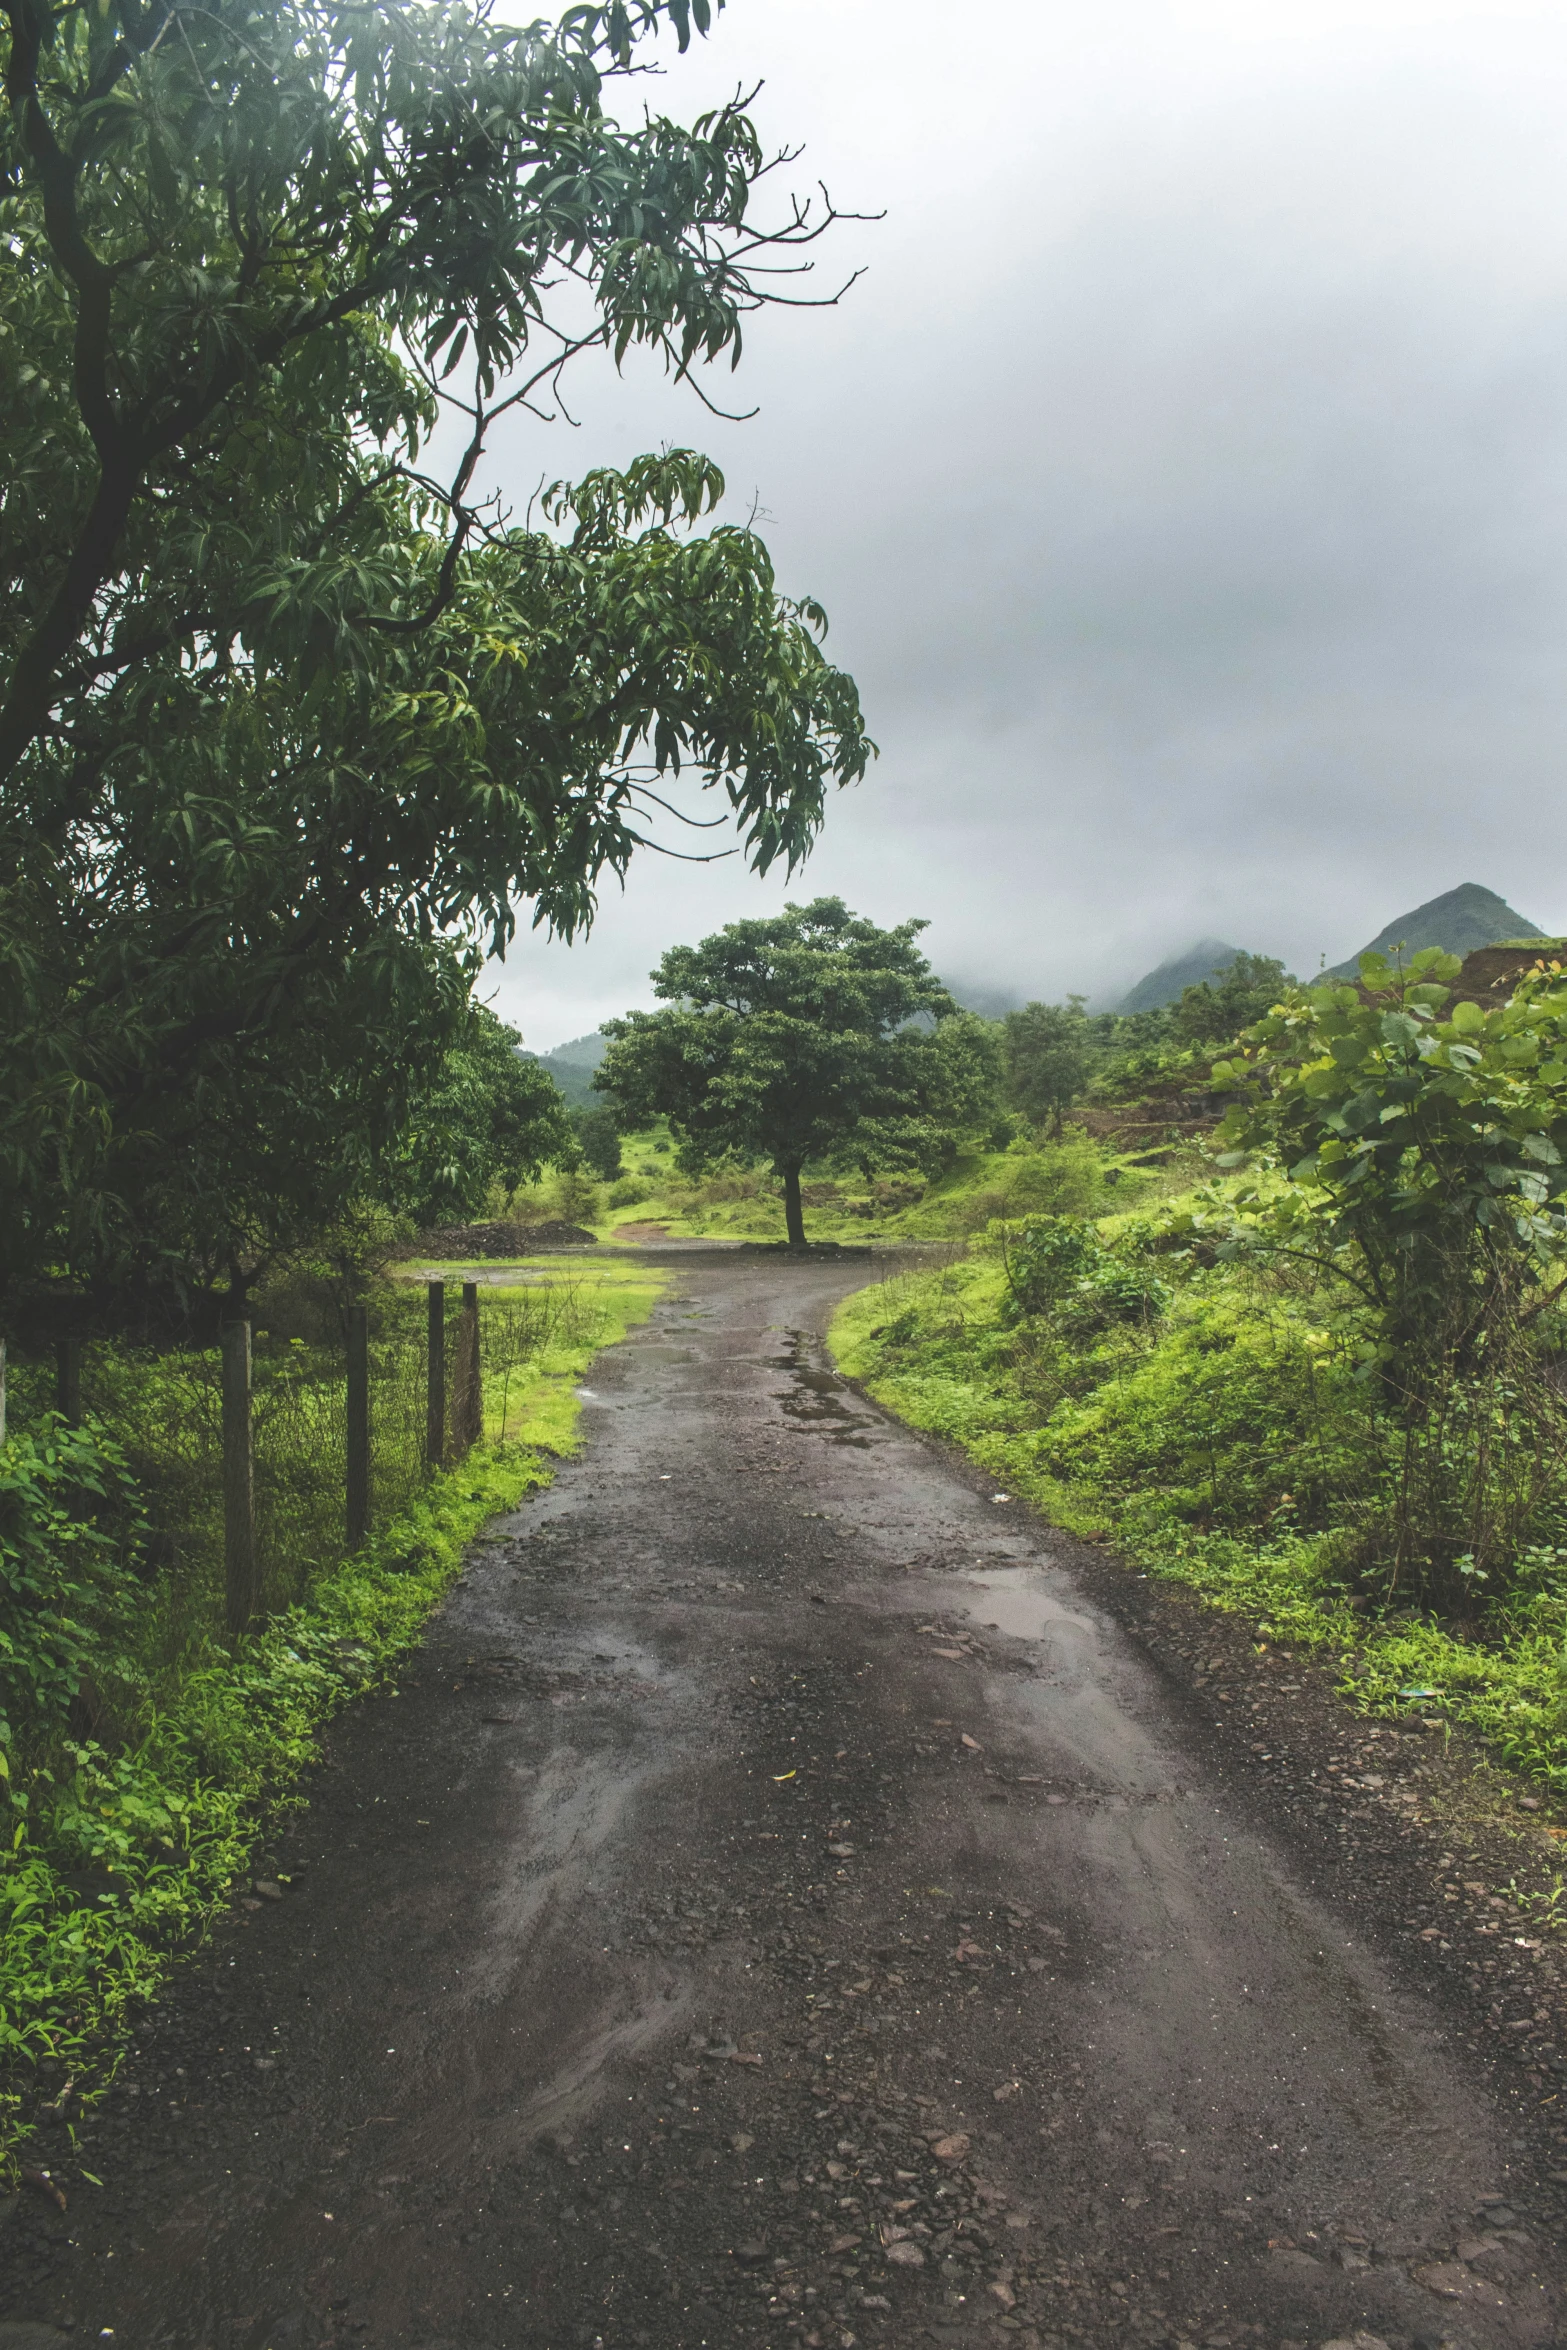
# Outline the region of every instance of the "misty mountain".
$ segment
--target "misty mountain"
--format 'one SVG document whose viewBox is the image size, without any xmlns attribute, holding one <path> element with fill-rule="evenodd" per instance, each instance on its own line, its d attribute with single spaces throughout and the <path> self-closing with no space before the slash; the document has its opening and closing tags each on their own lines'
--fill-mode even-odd
<svg viewBox="0 0 1567 2350">
<path fill-rule="evenodd" d="M 1143 977 L 1114 1008 L 1121 1013 L 1147 1012 L 1177 1002 L 1186 987 L 1217 979 L 1242 950 L 1212 938 L 1203 940 L 1181 954 L 1170 958 Z"/>
<path fill-rule="evenodd" d="M 1401 946 L 1406 956 L 1433 945 L 1460 957 L 1480 947 L 1545 935 L 1537 925 L 1510 907 L 1499 895 L 1480 885 L 1468 882 L 1391 921 L 1362 951 L 1390 954 Z M 1324 978 L 1358 978 L 1358 954 L 1324 972 Z"/>
<path fill-rule="evenodd" d="M 550 1074 L 571 1107 L 604 1108 L 606 1099 L 592 1089 L 591 1080 L 605 1053 L 608 1040 L 596 1032 L 566 1042 L 543 1054 L 532 1055 Z"/>
</svg>

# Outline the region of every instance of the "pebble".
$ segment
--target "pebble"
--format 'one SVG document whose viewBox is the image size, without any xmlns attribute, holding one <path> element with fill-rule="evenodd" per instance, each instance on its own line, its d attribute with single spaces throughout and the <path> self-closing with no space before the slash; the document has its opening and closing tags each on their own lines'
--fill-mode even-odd
<svg viewBox="0 0 1567 2350">
<path fill-rule="evenodd" d="M 893 2243 L 886 2247 L 885 2258 L 891 2264 L 911 2268 L 924 2267 L 926 2254 L 918 2244 L 906 2240 Z"/>
</svg>

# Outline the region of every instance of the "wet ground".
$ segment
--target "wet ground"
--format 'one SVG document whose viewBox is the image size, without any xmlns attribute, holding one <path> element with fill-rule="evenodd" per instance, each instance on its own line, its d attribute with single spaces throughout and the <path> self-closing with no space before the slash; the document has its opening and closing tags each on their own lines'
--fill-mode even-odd
<svg viewBox="0 0 1567 2350">
<path fill-rule="evenodd" d="M 1475 1915 L 1471 1956 L 1420 1826 L 1434 1789 L 1420 1738 L 1385 1764 L 1308 1673 L 1226 1687 L 1251 1645 L 1043 1525 L 868 1405 L 827 1370 L 818 1333 L 865 1266 L 716 1253 L 683 1257 L 653 1322 L 594 1368 L 582 1455 L 481 1545 L 399 1687 L 342 1717 L 305 1811 L 259 1862 L 261 1888 L 178 1980 L 73 2157 L 56 2133 L 69 2210 L 24 2196 L 1 2232 L 0 2350 L 39 2350 L 59 2335 L 181 2350 L 631 2350 L 1101 2344 L 1495 2346 L 1556 2341 L 1553 2011 L 1526 2005 L 1519 2061 L 1492 2061 L 1481 2018 L 1501 2034 L 1538 1946 Z"/>
</svg>

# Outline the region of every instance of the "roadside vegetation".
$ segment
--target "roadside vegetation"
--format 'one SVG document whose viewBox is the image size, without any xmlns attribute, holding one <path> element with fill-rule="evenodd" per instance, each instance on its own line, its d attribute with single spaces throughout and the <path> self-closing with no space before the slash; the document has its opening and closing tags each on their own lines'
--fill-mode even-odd
<svg viewBox="0 0 1567 2350">
<path fill-rule="evenodd" d="M 1201 1182 L 1111 1211 L 1000 1217 L 942 1264 L 900 1273 L 848 1301 L 831 1333 L 838 1361 L 902 1416 L 959 1444 L 1008 1492 L 1034 1500 L 1058 1522 L 1251 1618 L 1260 1636 L 1325 1652 L 1366 1706 L 1470 1723 L 1514 1766 L 1567 1791 L 1563 1663 L 1567 1632 L 1567 983 L 1558 964 L 1543 966 L 1494 1009 L 1454 994 L 1459 964 L 1431 950 L 1402 971 L 1367 957 L 1360 985 L 1291 989 L 1207 1068 L 1206 1084 L 1229 1095 Z"/>
<path fill-rule="evenodd" d="M 247 1883 L 250 1848 L 316 1755 L 319 1730 L 352 1697 L 389 1684 L 484 1521 L 549 1481 L 551 1460 L 574 1449 L 578 1380 L 595 1353 L 647 1316 L 661 1283 L 651 1268 L 562 1268 L 557 1260 L 485 1289 L 484 1436 L 448 1471 L 413 1475 L 401 1504 L 354 1554 L 342 1556 L 340 1478 L 332 1482 L 333 1432 L 308 1416 L 269 1455 L 294 1503 L 283 1532 L 316 1546 L 314 1558 L 285 1541 L 274 1564 L 289 1571 L 262 1622 L 236 1643 L 223 1623 L 220 1468 L 210 1438 L 216 1351 L 113 1352 L 95 1368 L 117 1407 L 72 1428 L 24 1388 L 0 1465 L 0 1627 L 8 1690 L 0 1740 L 9 1797 L 8 1853 L 0 1882 L 0 2164 L 13 2157 L 39 2099 L 37 2065 L 47 2059 L 54 2098 L 72 2084 L 78 2101 L 107 2080 L 124 2033 L 189 1942 Z M 338 1392 L 333 1351 L 293 1339 L 280 1359 L 281 1380 L 314 1388 L 325 1412 Z M 388 1284 L 383 1327 L 389 1353 L 417 1300 Z"/>
</svg>

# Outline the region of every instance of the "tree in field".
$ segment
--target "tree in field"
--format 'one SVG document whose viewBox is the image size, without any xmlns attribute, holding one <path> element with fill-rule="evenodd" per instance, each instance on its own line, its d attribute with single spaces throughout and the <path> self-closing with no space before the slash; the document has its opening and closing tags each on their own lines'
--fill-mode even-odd
<svg viewBox="0 0 1567 2350">
<path fill-rule="evenodd" d="M 580 1108 L 570 1111 L 570 1126 L 582 1160 L 595 1176 L 602 1181 L 614 1181 L 622 1172 L 621 1136 L 614 1112 L 606 1108 Z"/>
<path fill-rule="evenodd" d="M 463 1034 L 477 962 L 511 937 L 519 903 L 568 936 L 591 918 L 596 878 L 625 871 L 660 777 L 693 772 L 717 793 L 757 868 L 796 862 L 816 834 L 829 785 L 862 775 L 869 755 L 853 684 L 824 658 L 818 607 L 779 596 L 764 544 L 748 529 L 706 525 L 723 483 L 704 458 L 679 449 L 548 491 L 525 529 L 481 494 L 486 437 L 503 416 L 546 412 L 573 361 L 649 346 L 679 375 L 740 353 L 743 325 L 832 217 L 755 215 L 766 159 L 738 103 L 685 127 L 658 115 L 621 128 L 610 103 L 646 36 L 708 29 L 709 0 L 620 0 L 568 8 L 557 25 L 506 23 L 480 0 L 368 9 L 340 0 L 101 0 L 86 8 L 0 0 L 0 396 L 6 421 L 0 541 L 0 1307 L 53 1267 L 101 1284 L 206 1282 L 320 1214 L 389 1146 Z"/>
<path fill-rule="evenodd" d="M 1093 1067 L 1094 1043 L 1083 996 L 1070 996 L 1064 1006 L 1033 1002 L 1004 1016 L 1002 1046 L 1007 1096 L 1035 1127 L 1048 1126 L 1059 1137 L 1066 1113 L 1081 1094 Z"/>
<path fill-rule="evenodd" d="M 696 945 L 666 952 L 652 980 L 666 1008 L 605 1023 L 610 1044 L 593 1083 L 612 1097 L 627 1125 L 666 1114 L 679 1138 L 681 1164 L 694 1173 L 733 1153 L 768 1159 L 783 1184 L 788 1240 L 805 1245 L 800 1175 L 807 1164 L 835 1158 L 901 1164 L 955 1100 L 953 1072 L 938 1040 L 959 1010 L 915 944 L 922 921 L 883 930 L 828 897 L 772 917 L 738 922 Z"/>
</svg>

